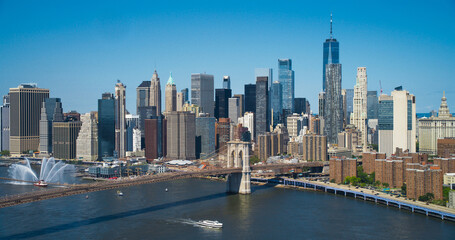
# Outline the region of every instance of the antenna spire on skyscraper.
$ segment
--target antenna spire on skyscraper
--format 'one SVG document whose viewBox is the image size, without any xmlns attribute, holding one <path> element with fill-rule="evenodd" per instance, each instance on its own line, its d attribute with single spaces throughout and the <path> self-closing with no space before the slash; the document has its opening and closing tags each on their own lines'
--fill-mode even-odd
<svg viewBox="0 0 455 240">
<path fill-rule="evenodd" d="M 331 12 L 330 26 L 330 37 L 332 40 L 332 14 Z"/>
</svg>

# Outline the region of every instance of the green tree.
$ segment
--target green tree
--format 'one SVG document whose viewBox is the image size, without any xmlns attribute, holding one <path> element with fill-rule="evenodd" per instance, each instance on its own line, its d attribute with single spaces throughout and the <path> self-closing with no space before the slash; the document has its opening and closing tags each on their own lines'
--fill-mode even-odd
<svg viewBox="0 0 455 240">
<path fill-rule="evenodd" d="M 389 184 L 387 183 L 382 183 L 382 185 L 384 188 L 388 188 L 389 186 Z"/>
<path fill-rule="evenodd" d="M 374 184 L 376 186 L 380 186 L 381 184 L 382 183 L 378 180 L 379 181 L 375 181 Z"/>
<path fill-rule="evenodd" d="M 427 202 L 431 202 L 434 198 L 434 194 L 432 193 L 426 193 L 426 194 L 419 197 L 418 200 L 420 201 Z"/>
<path fill-rule="evenodd" d="M 335 179 L 331 179 L 330 181 L 331 183 L 335 183 Z"/>
<path fill-rule="evenodd" d="M 10 151 L 8 150 L 4 150 L 0 152 L 1 155 L 4 156 L 10 156 Z"/>
<path fill-rule="evenodd" d="M 256 156 L 251 156 L 250 159 L 250 164 L 253 164 L 261 162 L 260 161 L 260 159 Z"/>
<path fill-rule="evenodd" d="M 401 185 L 401 193 L 404 195 L 406 195 L 407 189 L 406 183 L 405 185 L 404 183 L 402 187 Z"/>
</svg>

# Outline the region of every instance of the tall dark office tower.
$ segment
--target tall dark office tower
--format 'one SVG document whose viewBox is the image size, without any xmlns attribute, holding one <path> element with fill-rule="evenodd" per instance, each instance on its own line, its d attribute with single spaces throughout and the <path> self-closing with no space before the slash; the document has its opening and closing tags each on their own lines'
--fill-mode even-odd
<svg viewBox="0 0 455 240">
<path fill-rule="evenodd" d="M 52 125 L 53 130 L 52 131 L 52 137 L 53 141 L 52 143 L 53 147 L 53 151 L 54 157 L 61 159 L 76 159 L 76 144 L 78 135 L 83 123 L 72 117 L 70 121 L 58 122 L 53 122 Z"/>
<path fill-rule="evenodd" d="M 113 94 L 109 93 L 102 93 L 102 99 L 98 99 L 98 150 L 99 160 L 102 160 L 102 157 L 112 157 L 114 152 L 115 146 L 115 102 Z"/>
<path fill-rule="evenodd" d="M 200 74 L 191 74 L 191 103 L 197 105 L 202 108 L 202 112 L 210 114 L 210 116 L 214 116 L 214 76 L 212 75 L 198 73 Z"/>
<path fill-rule="evenodd" d="M 141 147 L 142 149 L 146 147 L 145 138 L 145 120 L 150 119 L 153 117 L 157 116 L 156 111 L 156 106 L 148 106 L 146 107 L 139 107 L 139 111 L 138 114 L 139 116 L 138 127 L 141 132 Z"/>
<path fill-rule="evenodd" d="M 331 13 L 330 28 L 330 38 L 326 40 L 323 44 L 323 90 L 325 93 L 326 89 L 326 65 L 329 64 L 338 64 L 339 62 L 339 42 L 335 39 L 333 38 L 332 31 L 332 15 Z"/>
<path fill-rule="evenodd" d="M 324 121 L 324 133 L 327 137 L 327 141 L 332 144 L 337 144 L 337 139 L 338 133 L 343 130 L 343 107 L 341 89 L 342 79 L 341 64 L 327 64 L 326 73 L 326 81 L 327 79 L 326 88 L 325 98 Z"/>
<path fill-rule="evenodd" d="M 377 91 L 368 91 L 367 94 L 367 118 L 370 119 L 378 119 L 378 100 Z"/>
<path fill-rule="evenodd" d="M 38 150 L 39 146 L 39 126 L 41 105 L 45 98 L 49 98 L 49 90 L 38 88 L 36 84 L 22 84 L 15 88 L 11 88 L 9 93 L 10 97 L 10 150 L 11 154 L 22 154 L 22 152 L 32 150 Z"/>
<path fill-rule="evenodd" d="M 231 89 L 230 76 L 223 76 L 223 89 Z"/>
<path fill-rule="evenodd" d="M 216 89 L 215 92 L 215 117 L 216 119 L 223 118 L 228 118 L 229 105 L 228 104 L 228 99 L 231 98 L 232 93 L 232 89 L 226 89 L 222 88 L 224 89 Z"/>
<path fill-rule="evenodd" d="M 279 82 L 281 83 L 282 87 L 282 109 L 286 109 L 286 110 L 290 115 L 294 110 L 294 97 L 295 91 L 294 72 L 292 69 L 292 60 L 290 59 L 279 59 L 278 61 L 279 73 Z"/>
<path fill-rule="evenodd" d="M 3 98 L 3 103 L 1 107 L 0 105 L 0 151 L 7 150 L 9 150 L 10 127 L 10 99 L 9 95 L 5 95 Z"/>
<path fill-rule="evenodd" d="M 282 111 L 282 85 L 280 82 L 276 81 L 272 83 L 272 87 L 270 89 L 270 97 L 271 109 L 273 113 L 273 127 L 275 127 L 278 123 L 282 123 L 282 115 L 281 117 Z"/>
<path fill-rule="evenodd" d="M 64 118 L 61 100 L 60 98 L 47 98 L 42 104 L 41 112 L 40 125 L 40 155 L 45 156 L 53 153 L 52 146 L 53 141 L 52 138 L 53 122 L 63 122 Z"/>
<path fill-rule="evenodd" d="M 150 119 L 145 119 L 145 154 L 147 161 L 152 161 L 155 159 L 163 157 L 166 155 L 166 130 L 167 132 L 166 119 L 161 115 L 159 116 L 155 116 Z"/>
<path fill-rule="evenodd" d="M 243 94 L 234 94 L 233 98 L 234 97 L 235 98 L 239 98 L 240 114 L 242 116 L 244 115 L 245 109 L 245 99 Z"/>
<path fill-rule="evenodd" d="M 150 95 L 151 81 L 144 81 L 136 88 L 137 94 L 136 113 L 138 116 L 139 114 L 139 108 L 142 107 L 150 106 Z"/>
<path fill-rule="evenodd" d="M 255 129 L 255 139 L 257 136 L 265 134 L 269 128 L 270 124 L 270 113 L 266 110 L 269 109 L 268 103 L 269 105 L 268 94 L 268 77 L 257 77 L 256 82 L 256 106 Z"/>
<path fill-rule="evenodd" d="M 250 112 L 255 113 L 256 111 L 256 84 L 246 84 L 244 88 L 245 98 L 245 112 Z"/>
<path fill-rule="evenodd" d="M 126 90 L 126 86 L 118 80 L 115 89 L 115 134 L 116 132 L 115 139 L 115 149 L 118 155 L 118 158 L 124 158 L 126 154 L 126 124 L 125 120 L 126 110 L 126 95 L 125 97 Z"/>
<path fill-rule="evenodd" d="M 185 88 L 181 90 L 181 92 L 183 95 L 183 99 L 184 103 L 188 102 L 189 100 L 189 92 L 188 88 Z"/>
<path fill-rule="evenodd" d="M 305 99 L 307 98 L 295 98 L 294 101 L 294 112 L 292 113 L 305 114 L 309 114 L 309 109 L 307 109 L 308 104 L 309 105 L 307 100 Z"/>
</svg>

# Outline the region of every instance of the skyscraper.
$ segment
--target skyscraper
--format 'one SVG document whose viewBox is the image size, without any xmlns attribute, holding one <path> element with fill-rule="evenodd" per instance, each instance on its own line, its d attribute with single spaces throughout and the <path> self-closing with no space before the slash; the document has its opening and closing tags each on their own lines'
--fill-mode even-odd
<svg viewBox="0 0 455 240">
<path fill-rule="evenodd" d="M 343 127 L 343 111 L 341 90 L 342 78 L 341 68 L 341 64 L 327 64 L 326 69 L 326 87 L 325 98 L 324 121 L 324 133 L 327 137 L 327 141 L 332 144 L 337 144 L 337 139 L 338 133 L 342 131 Z"/>
<path fill-rule="evenodd" d="M 3 102 L 1 107 L 0 105 L 0 151 L 7 150 L 9 150 L 10 128 L 10 96 L 6 94 L 3 98 Z"/>
<path fill-rule="evenodd" d="M 239 98 L 240 115 L 240 116 L 244 116 L 243 115 L 245 111 L 245 101 L 244 94 L 234 94 L 234 96 L 232 97 Z"/>
<path fill-rule="evenodd" d="M 331 13 L 330 28 L 330 38 L 326 40 L 323 44 L 323 90 L 325 93 L 326 89 L 326 65 L 329 64 L 338 64 L 339 62 L 339 42 L 335 39 L 333 38 L 332 31 L 332 15 Z"/>
<path fill-rule="evenodd" d="M 278 81 L 274 81 L 270 89 L 270 97 L 271 111 L 273 114 L 273 119 L 272 117 L 273 123 L 273 127 L 275 127 L 278 123 L 282 123 L 282 115 L 281 117 L 282 111 L 282 84 Z"/>
<path fill-rule="evenodd" d="M 237 98 L 229 98 L 229 117 L 234 124 L 237 125 L 238 123 L 238 119 L 240 116 L 240 112 L 239 99 Z"/>
<path fill-rule="evenodd" d="M 138 129 L 140 132 L 139 127 L 139 116 L 137 115 L 127 114 L 125 115 L 126 129 L 126 151 L 134 151 L 133 149 L 134 133 L 134 129 Z M 140 138 L 138 142 L 141 143 L 141 139 Z M 138 147 L 141 149 L 141 146 Z"/>
<path fill-rule="evenodd" d="M 82 123 L 74 119 L 70 119 L 70 121 L 58 122 L 53 122 L 52 125 L 53 130 L 52 131 L 53 151 L 54 157 L 62 159 L 76 159 L 76 149 L 77 139 Z"/>
<path fill-rule="evenodd" d="M 303 114 L 310 114 L 309 103 L 306 98 L 294 98 L 294 112 L 292 113 Z"/>
<path fill-rule="evenodd" d="M 172 77 L 172 73 L 171 73 L 166 85 L 165 90 L 165 110 L 166 112 L 177 111 L 177 93 L 176 86 Z"/>
<path fill-rule="evenodd" d="M 197 74 L 191 74 L 191 103 L 197 105 L 201 107 L 203 112 L 211 115 L 209 116 L 214 116 L 214 79 L 213 75 L 199 73 Z"/>
<path fill-rule="evenodd" d="M 49 90 L 38 88 L 36 84 L 22 84 L 15 88 L 11 88 L 9 93 L 10 97 L 10 152 L 13 154 L 20 154 L 25 151 L 34 150 L 38 150 L 39 146 L 39 126 L 41 105 L 44 100 L 49 97 Z"/>
<path fill-rule="evenodd" d="M 273 69 L 271 68 L 256 68 L 255 71 L 255 79 L 257 79 L 257 77 L 267 77 L 268 79 L 268 83 L 269 91 L 271 87 L 273 82 Z"/>
<path fill-rule="evenodd" d="M 189 93 L 188 88 L 185 88 L 181 90 L 181 92 L 183 95 L 183 99 L 184 103 L 190 102 L 189 101 Z"/>
<path fill-rule="evenodd" d="M 156 114 L 159 115 L 162 113 L 161 104 L 161 93 L 160 78 L 159 78 L 156 70 L 155 70 L 151 80 L 150 91 L 150 104 L 147 106 L 155 106 L 156 108 Z"/>
<path fill-rule="evenodd" d="M 416 113 L 415 96 L 404 90 L 403 90 L 401 86 L 392 91 L 391 96 L 383 94 L 379 98 L 379 104 L 378 125 L 379 135 L 378 139 L 379 143 L 379 152 L 386 153 L 389 157 L 397 147 L 410 152 L 416 152 Z"/>
<path fill-rule="evenodd" d="M 368 114 L 367 115 L 368 119 L 377 119 L 378 117 L 378 100 L 377 91 L 368 91 L 367 94 L 367 110 Z"/>
<path fill-rule="evenodd" d="M 183 109 L 184 101 L 183 97 L 184 99 L 184 94 L 181 92 L 177 92 L 176 101 L 176 110 L 178 111 L 182 111 Z"/>
<path fill-rule="evenodd" d="M 294 110 L 294 96 L 295 92 L 294 90 L 295 86 L 294 79 L 294 72 L 292 69 L 292 60 L 290 59 L 279 59 L 278 61 L 279 75 L 279 82 L 281 83 L 282 87 L 282 108 L 286 114 L 287 115 L 291 114 Z"/>
<path fill-rule="evenodd" d="M 102 98 L 98 100 L 98 157 L 100 161 L 104 157 L 112 157 L 115 149 L 115 124 L 116 120 L 115 116 L 115 101 L 112 93 L 103 93 Z"/>
<path fill-rule="evenodd" d="M 186 159 L 188 160 L 195 159 L 196 155 L 195 154 L 195 114 L 190 112 L 178 112 L 174 111 L 172 112 L 168 112 L 166 116 L 167 120 L 167 158 L 174 159 Z"/>
<path fill-rule="evenodd" d="M 96 161 L 98 158 L 98 131 L 97 116 L 97 112 L 92 112 L 81 115 L 81 120 L 82 124 L 76 142 L 76 158 L 81 159 L 85 161 Z"/>
<path fill-rule="evenodd" d="M 357 72 L 356 83 L 354 87 L 353 110 L 353 114 L 351 114 L 351 118 L 350 122 L 354 125 L 361 134 L 360 134 L 358 142 L 363 145 L 363 151 L 366 151 L 367 143 L 367 127 L 366 123 L 367 119 L 367 76 L 365 67 L 358 67 Z"/>
<path fill-rule="evenodd" d="M 230 76 L 223 76 L 223 89 L 231 89 Z"/>
<path fill-rule="evenodd" d="M 215 153 L 215 141 L 216 143 L 215 134 L 215 125 L 216 119 L 213 117 L 198 117 L 195 119 L 196 123 L 196 159 L 204 159 L 209 157 Z"/>
<path fill-rule="evenodd" d="M 255 113 L 256 111 L 256 85 L 254 84 L 246 84 L 244 88 L 245 98 L 245 112 L 250 112 Z M 254 135 L 254 133 L 251 134 Z"/>
<path fill-rule="evenodd" d="M 256 107 L 255 130 L 255 139 L 257 136 L 265 134 L 268 130 L 270 125 L 270 114 L 268 110 L 269 101 L 268 90 L 268 77 L 257 77 L 256 82 Z"/>
<path fill-rule="evenodd" d="M 60 98 L 46 98 L 42 104 L 40 122 L 40 130 L 39 128 L 40 134 L 40 155 L 44 156 L 48 155 L 52 153 L 52 127 L 53 122 L 62 122 L 64 119 L 62 105 Z"/>
<path fill-rule="evenodd" d="M 136 114 L 139 114 L 139 108 L 142 107 L 150 106 L 150 99 L 151 93 L 150 95 L 151 85 L 151 81 L 143 81 L 136 89 L 137 96 L 136 105 Z"/>
<path fill-rule="evenodd" d="M 344 89 L 345 91 L 345 97 L 346 107 L 345 105 L 346 112 L 346 116 L 343 117 L 346 119 L 346 124 L 351 124 L 350 121 L 350 117 L 353 112 L 354 93 L 354 89 Z"/>
<path fill-rule="evenodd" d="M 118 158 L 124 158 L 126 153 L 126 124 L 125 120 L 126 110 L 126 95 L 125 97 L 126 90 L 126 86 L 118 80 L 115 89 L 115 134 L 116 132 L 115 139 L 115 149 L 118 155 Z"/>
<path fill-rule="evenodd" d="M 145 154 L 147 161 L 152 161 L 155 159 L 160 158 L 166 156 L 167 145 L 166 140 L 167 130 L 166 119 L 161 115 L 159 116 L 155 116 L 150 119 L 145 119 Z"/>
<path fill-rule="evenodd" d="M 216 119 L 223 118 L 228 118 L 229 112 L 229 104 L 228 99 L 231 98 L 232 92 L 232 90 L 223 88 L 224 89 L 216 89 L 215 92 L 215 115 L 214 115 Z"/>
</svg>

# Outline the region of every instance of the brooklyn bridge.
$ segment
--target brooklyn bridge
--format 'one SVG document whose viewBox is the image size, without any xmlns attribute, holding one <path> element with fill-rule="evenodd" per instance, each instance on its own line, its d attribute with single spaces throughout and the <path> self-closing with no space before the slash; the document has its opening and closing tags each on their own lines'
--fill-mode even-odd
<svg viewBox="0 0 455 240">
<path fill-rule="evenodd" d="M 270 170 L 309 167 L 322 167 L 328 164 L 327 162 L 310 162 L 286 164 L 268 164 L 249 166 L 249 161 L 247 166 L 235 167 L 230 167 L 211 170 L 188 171 L 174 172 L 169 172 L 160 174 L 140 176 L 135 178 L 125 178 L 85 184 L 70 185 L 64 184 L 52 184 L 55 185 L 61 185 L 65 187 L 52 188 L 15 195 L 0 197 L 0 208 L 8 207 L 21 204 L 74 195 L 119 188 L 122 188 L 136 185 L 153 183 L 205 176 L 228 175 L 228 191 L 243 193 L 239 191 L 239 186 L 233 189 L 231 184 L 243 184 L 249 190 L 250 181 L 242 178 L 252 170 Z M 0 178 L 0 180 L 11 181 L 17 181 L 28 182 L 21 180 L 6 178 Z M 236 181 L 232 180 L 236 175 L 240 176 Z M 247 194 L 250 192 L 242 192 Z"/>
</svg>

